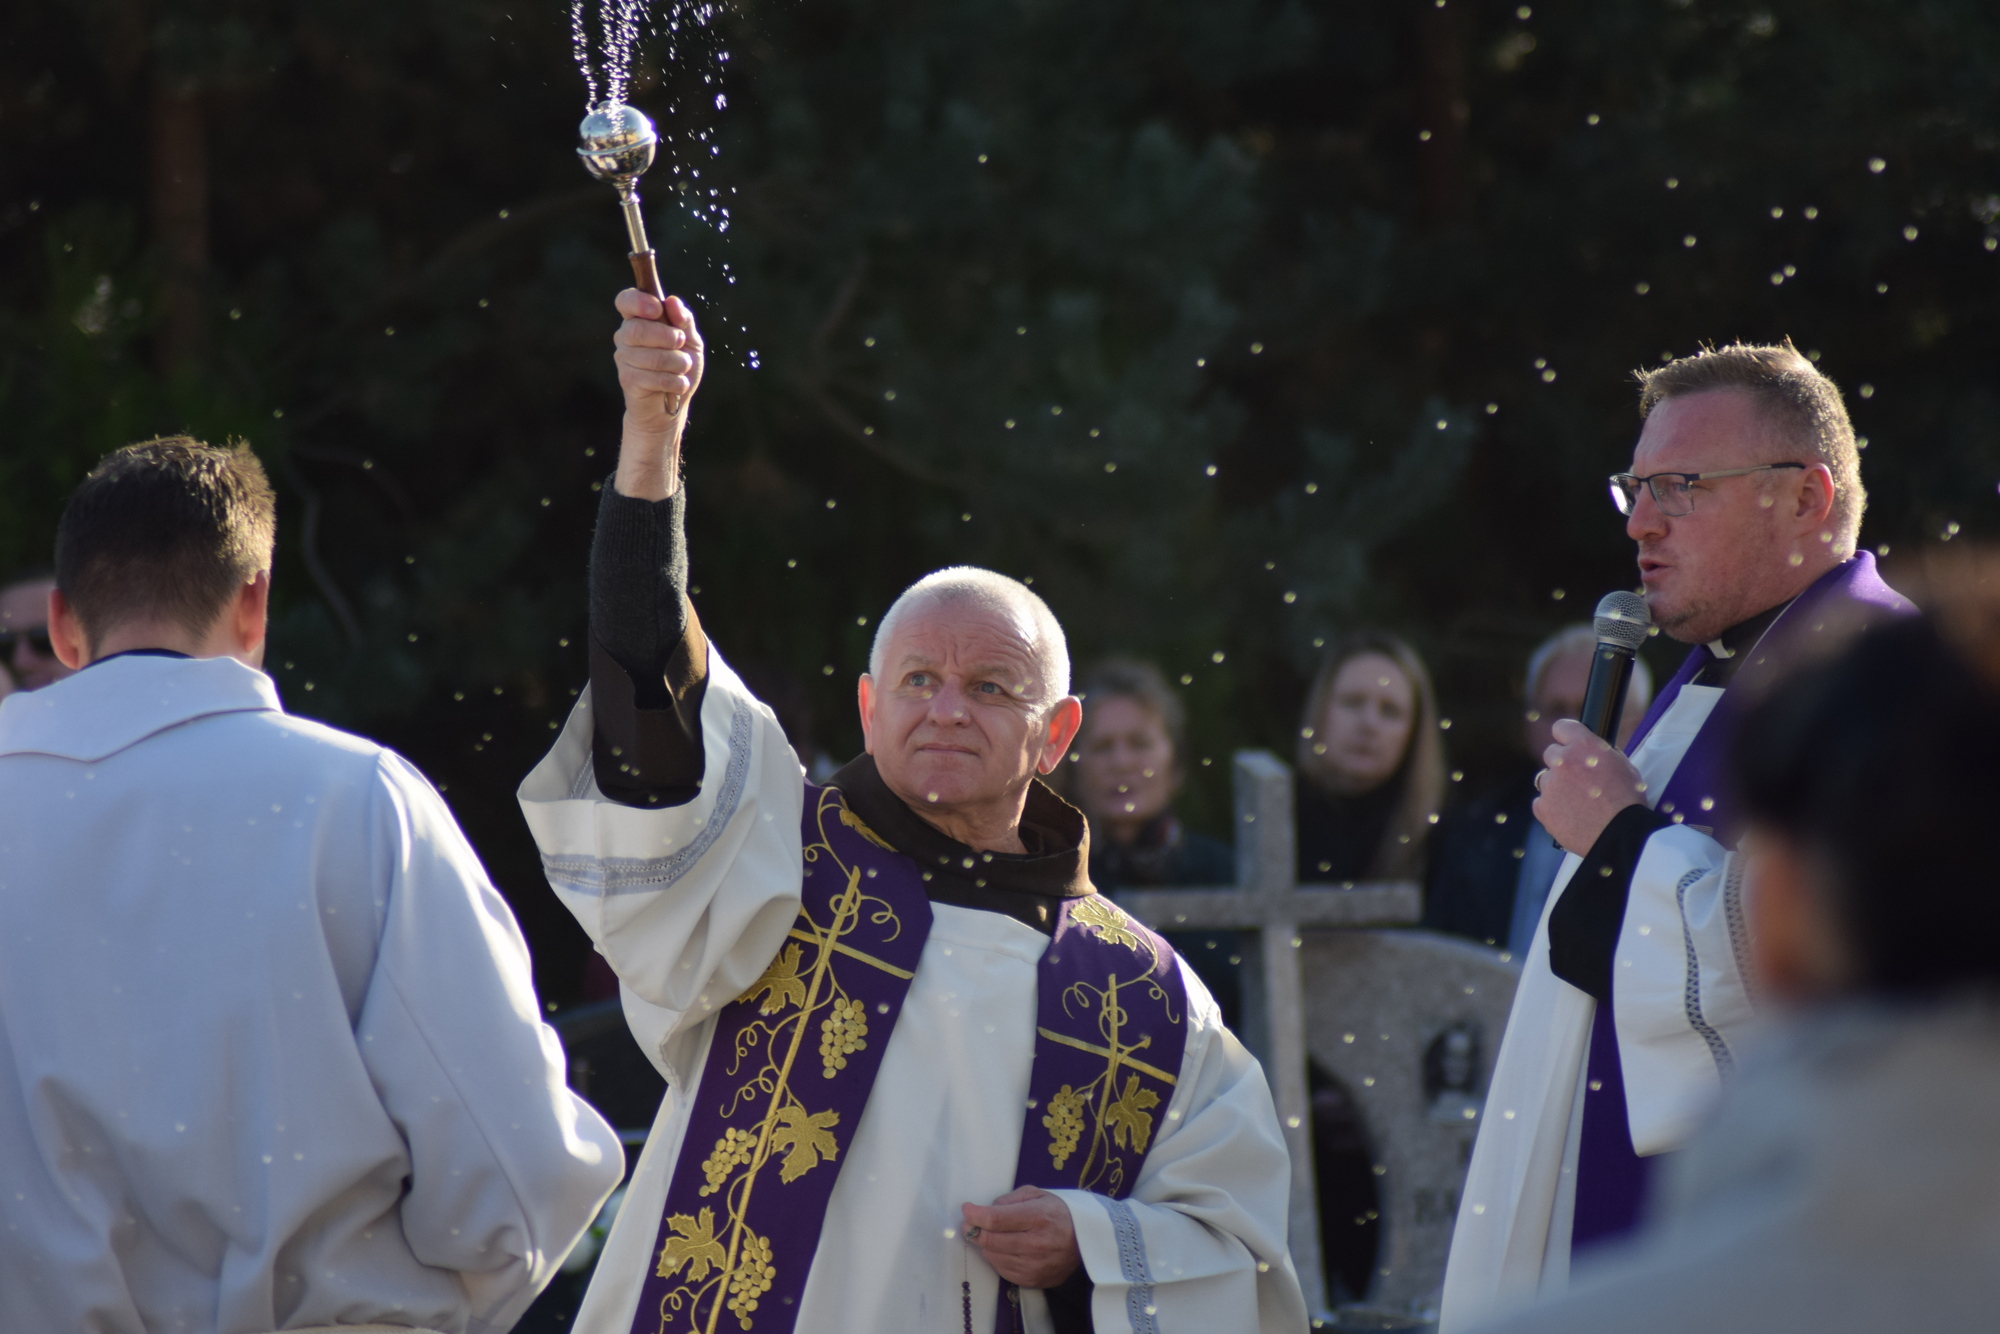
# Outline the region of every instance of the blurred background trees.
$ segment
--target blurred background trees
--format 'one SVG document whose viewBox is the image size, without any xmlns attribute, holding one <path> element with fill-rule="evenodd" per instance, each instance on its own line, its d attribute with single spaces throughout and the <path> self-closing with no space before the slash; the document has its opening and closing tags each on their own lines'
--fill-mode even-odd
<svg viewBox="0 0 2000 1334">
<path fill-rule="evenodd" d="M 633 85 L 674 145 L 643 186 L 669 282 L 695 304 L 713 349 L 688 456 L 697 605 L 717 642 L 810 717 L 814 745 L 838 759 L 859 747 L 851 694 L 877 616 L 904 583 L 942 562 L 980 562 L 1033 580 L 1066 622 L 1079 660 L 1112 650 L 1154 656 L 1188 689 L 1199 768 L 1188 813 L 1215 824 L 1232 747 L 1286 744 L 1318 641 L 1362 621 L 1407 633 L 1434 664 L 1466 783 L 1508 761 L 1523 654 L 1545 632 L 1633 579 L 1629 546 L 1603 492 L 1636 433 L 1629 370 L 1713 340 L 1793 338 L 1849 391 L 1873 496 L 1864 541 L 1891 550 L 1999 529 L 2000 13 L 1974 0 L 1622 0 L 1612 3 L 1103 0 L 743 0 L 726 10 L 659 10 Z M 584 947 L 544 888 L 511 794 L 584 681 L 583 571 L 596 495 L 617 444 L 609 298 L 627 280 L 612 194 L 579 172 L 571 150 L 584 95 L 556 0 L 28 0 L 0 17 L 0 573 L 46 564 L 62 496 L 104 450 L 163 431 L 251 440 L 283 494 L 273 667 L 290 705 L 397 745 L 440 781 L 535 940 L 546 995 L 573 996 Z"/>
</svg>

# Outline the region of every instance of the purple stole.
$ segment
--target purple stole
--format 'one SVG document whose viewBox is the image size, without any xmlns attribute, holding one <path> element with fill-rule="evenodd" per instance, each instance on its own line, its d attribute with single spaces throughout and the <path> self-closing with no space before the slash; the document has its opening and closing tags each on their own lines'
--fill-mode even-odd
<svg viewBox="0 0 2000 1334">
<path fill-rule="evenodd" d="M 1759 642 L 1740 651 L 1754 655 L 1738 670 L 1661 793 L 1654 809 L 1678 822 L 1701 826 L 1726 846 L 1733 846 L 1740 833 L 1725 772 L 1730 741 L 1748 702 L 1815 652 L 1837 647 L 1865 625 L 1884 618 L 1914 613 L 1913 605 L 1880 580 L 1872 554 L 1864 551 L 1819 578 L 1780 615 Z M 1573 1254 L 1630 1233 L 1641 1220 L 1654 1160 L 1634 1153 L 1612 1007 L 1601 1003 L 1595 1010 L 1590 1041 L 1571 1242 Z M 1684 686 L 1714 658 L 1706 646 L 1696 646 L 1650 707 L 1626 752 L 1631 753 L 1672 705 Z"/>
<path fill-rule="evenodd" d="M 719 1329 L 789 1334 L 795 1322 L 843 1155 L 850 1148 L 933 920 L 920 868 L 861 823 L 834 789 L 807 785 L 801 832 L 804 860 L 799 917 L 759 982 L 721 1010 L 694 1099 L 632 1327 L 633 1334 L 712 1334 Z M 1186 997 L 1175 958 L 1164 942 L 1101 897 L 1065 900 L 1038 971 L 1038 1027 L 1017 1185 L 1082 1188 L 1119 1198 L 1130 1193 L 1178 1076 L 1185 1039 Z"/>
</svg>

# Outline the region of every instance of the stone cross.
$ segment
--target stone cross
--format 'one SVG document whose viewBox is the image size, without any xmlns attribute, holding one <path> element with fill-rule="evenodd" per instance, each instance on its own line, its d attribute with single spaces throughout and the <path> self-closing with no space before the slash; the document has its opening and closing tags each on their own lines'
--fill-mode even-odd
<svg viewBox="0 0 2000 1334">
<path fill-rule="evenodd" d="M 1364 883 L 1351 886 L 1301 885 L 1296 879 L 1293 773 L 1283 762 L 1267 751 L 1239 751 L 1234 760 L 1236 886 L 1121 892 L 1118 905 L 1158 931 L 1231 930 L 1243 933 L 1243 1041 L 1264 1063 L 1291 1157 L 1289 1244 L 1310 1311 L 1317 1315 L 1327 1309 L 1316 1195 L 1300 953 L 1303 929 L 1410 925 L 1420 919 L 1421 892 L 1415 883 Z"/>
</svg>

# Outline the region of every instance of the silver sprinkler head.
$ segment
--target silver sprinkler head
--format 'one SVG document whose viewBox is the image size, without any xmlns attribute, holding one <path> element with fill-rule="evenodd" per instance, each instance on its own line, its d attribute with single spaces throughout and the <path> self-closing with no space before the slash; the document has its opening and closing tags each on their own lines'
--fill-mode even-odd
<svg viewBox="0 0 2000 1334">
<path fill-rule="evenodd" d="M 1651 624 L 1650 611 L 1643 597 L 1633 592 L 1620 590 L 1606 594 L 1596 606 L 1593 627 L 1599 642 L 1617 646 L 1634 653 L 1645 641 Z"/>
<path fill-rule="evenodd" d="M 578 153 L 586 169 L 594 176 L 617 186 L 622 192 L 629 191 L 638 177 L 653 164 L 658 146 L 657 134 L 650 119 L 634 107 L 607 99 L 591 110 L 580 124 Z"/>
</svg>

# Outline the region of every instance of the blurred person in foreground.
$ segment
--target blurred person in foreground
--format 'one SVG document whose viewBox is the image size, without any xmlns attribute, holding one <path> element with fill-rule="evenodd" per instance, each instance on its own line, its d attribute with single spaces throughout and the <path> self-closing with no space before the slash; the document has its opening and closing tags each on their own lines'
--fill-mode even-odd
<svg viewBox="0 0 2000 1334">
<path fill-rule="evenodd" d="M 1563 852 L 1535 821 L 1533 775 L 1552 740 L 1555 722 L 1580 716 L 1597 643 L 1591 624 L 1567 626 L 1542 642 L 1529 658 L 1525 680 L 1524 757 L 1533 760 L 1516 774 L 1459 808 L 1445 812 L 1435 833 L 1427 867 L 1423 923 L 1426 927 L 1495 945 L 1519 960 L 1530 946 Z M 1652 677 L 1644 660 L 1636 660 L 1622 717 L 1619 745 L 1627 744 L 1652 699 Z"/>
<path fill-rule="evenodd" d="M 1061 625 L 1031 589 L 989 570 L 942 569 L 913 584 L 884 614 L 856 694 L 867 752 L 814 786 L 777 723 L 708 640 L 688 600 L 680 448 L 704 353 L 689 309 L 627 289 L 615 352 L 626 408 L 617 470 L 603 489 L 591 560 L 591 681 L 552 751 L 522 784 L 521 801 L 552 885 L 617 972 L 630 1028 L 670 1084 L 576 1322 L 580 1334 L 755 1328 L 755 1334 L 987 1334 L 991 1331 L 1299 1331 L 1307 1315 L 1286 1248 L 1289 1160 L 1266 1082 L 1195 975 L 1163 941 L 1094 890 L 1084 817 L 1038 779 L 1063 760 L 1080 722 Z"/>
<path fill-rule="evenodd" d="M 1362 631 L 1336 642 L 1326 653 L 1308 695 L 1298 737 L 1297 872 L 1301 882 L 1421 879 L 1427 839 L 1444 797 L 1445 765 L 1437 708 L 1429 674 L 1413 649 L 1399 638 L 1379 631 Z"/>
<path fill-rule="evenodd" d="M 0 667 L 5 667 L 8 689 L 36 690 L 68 676 L 72 670 L 56 656 L 49 638 L 49 596 L 56 586 L 52 574 L 35 570 L 0 588 Z M 0 687 L 0 696 L 8 692 Z"/>
<path fill-rule="evenodd" d="M 1641 1216 L 1657 1158 L 1685 1144 L 1700 1106 L 1716 1092 L 1753 1017 L 1741 907 L 1740 815 L 1722 778 L 1723 760 L 1747 700 L 1798 664 L 1872 622 L 1913 612 L 1856 545 L 1864 504 L 1856 442 L 1837 388 L 1789 344 L 1714 348 L 1640 373 L 1642 428 L 1629 473 L 1611 478 L 1655 624 L 1692 649 L 1637 728 L 1629 758 L 1570 719 L 1556 722 L 1532 811 L 1567 854 L 1524 964 L 1457 1217 L 1440 1314 L 1445 1334 L 1566 1285 L 1572 1258 L 1628 1234 Z"/>
<path fill-rule="evenodd" d="M 113 452 L 75 490 L 60 521 L 49 634 L 70 677 L 0 704 L 0 1144 L 0 1330 L 243 1334 L 346 1326 L 501 1332 L 513 1326 L 618 1183 L 624 1161 L 614 1133 L 565 1087 L 562 1052 L 541 1019 L 521 933 L 436 791 L 403 759 L 369 742 L 285 713 L 262 663 L 275 524 L 273 493 L 253 454 L 173 437 Z"/>
<path fill-rule="evenodd" d="M 2000 1093 L 2000 893 L 1989 828 L 2000 803 L 2000 606 L 1989 595 L 1966 626 L 1945 606 L 1939 622 L 1907 621 L 1870 633 L 1850 652 L 1786 683 L 1744 720 L 1731 757 L 1750 856 L 1743 901 L 1760 1001 L 1778 1021 L 1750 1052 L 1714 1116 L 1663 1176 L 1660 1198 L 1638 1240 L 1593 1264 L 1561 1299 L 1484 1328 L 1495 1334 L 1684 1334 L 1864 1334 L 1992 1328 L 2000 1301 L 2000 1145 L 1993 1126 Z"/>
<path fill-rule="evenodd" d="M 1082 682 L 1083 720 L 1071 752 L 1070 791 L 1090 824 L 1090 881 L 1102 893 L 1115 897 L 1122 890 L 1180 886 L 1233 887 L 1236 881 L 1235 853 L 1228 843 L 1184 828 L 1172 806 L 1186 776 L 1186 712 L 1179 696 L 1153 663 L 1111 658 L 1092 667 Z M 1214 995 L 1228 1025 L 1236 1026 L 1240 993 L 1236 934 L 1228 931 L 1165 932 L 1167 941 L 1193 966 Z"/>
</svg>

